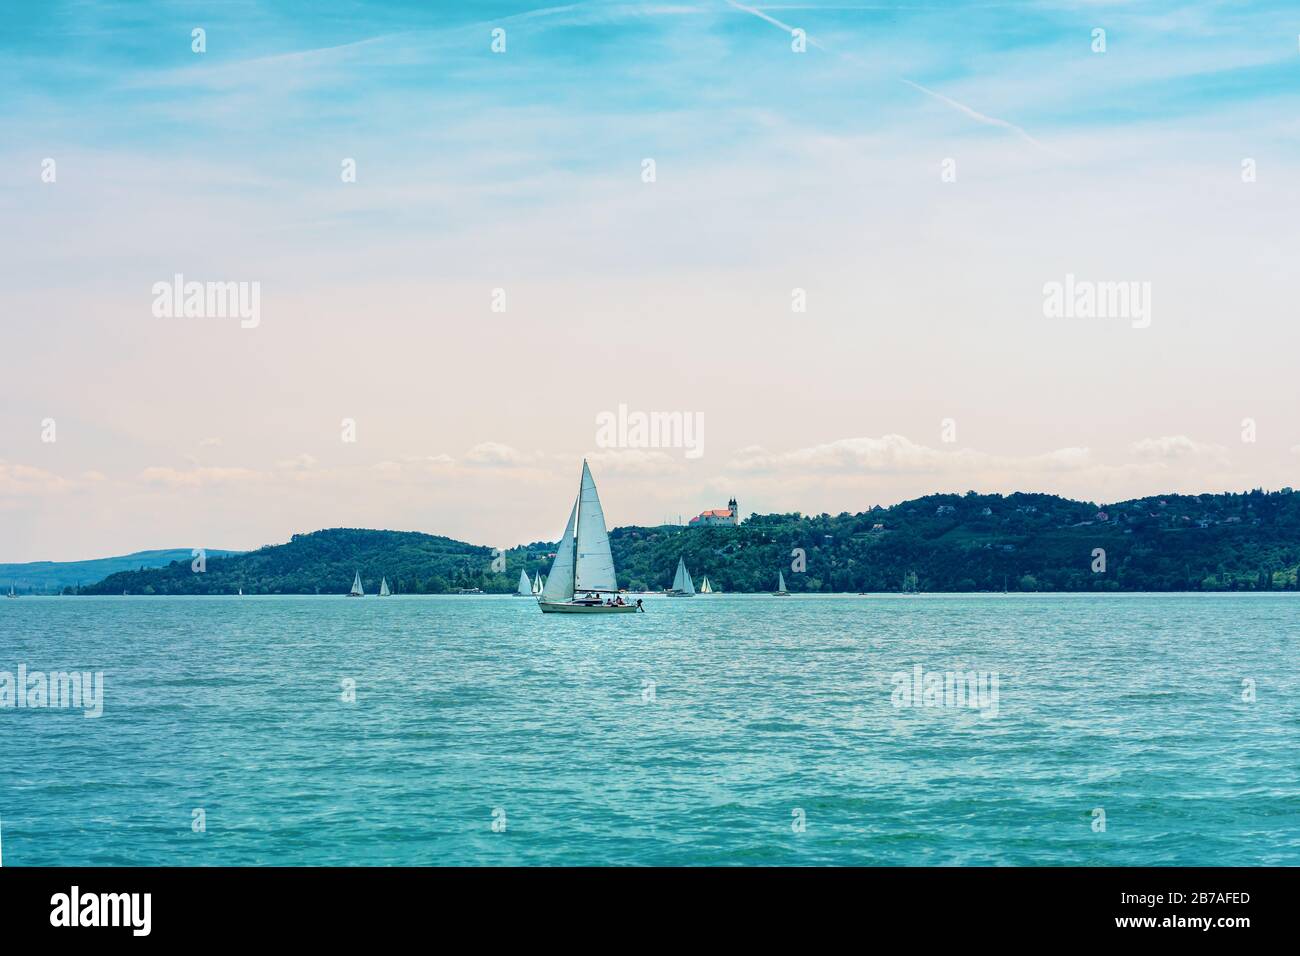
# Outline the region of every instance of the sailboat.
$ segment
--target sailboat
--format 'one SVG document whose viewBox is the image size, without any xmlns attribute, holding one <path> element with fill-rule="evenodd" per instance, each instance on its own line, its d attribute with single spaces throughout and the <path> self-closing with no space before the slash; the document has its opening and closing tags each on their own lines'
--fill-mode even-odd
<svg viewBox="0 0 1300 956">
<path fill-rule="evenodd" d="M 11 583 L 10 590 L 6 596 L 8 598 L 17 598 L 18 596 L 15 592 L 13 584 Z"/>
<path fill-rule="evenodd" d="M 381 577 L 381 586 L 378 597 L 386 597 L 392 595 L 386 581 L 386 577 Z"/>
<path fill-rule="evenodd" d="M 358 571 L 355 576 L 351 591 L 347 596 L 350 597 L 363 597 L 364 593 Z"/>
<path fill-rule="evenodd" d="M 535 593 L 535 587 L 528 577 L 526 570 L 521 570 L 520 576 L 516 591 L 513 596 L 522 597 L 532 597 Z"/>
<path fill-rule="evenodd" d="M 684 563 L 684 557 L 679 557 L 679 561 L 672 586 L 665 594 L 671 597 L 683 597 L 694 596 L 696 592 L 690 575 Z"/>
<path fill-rule="evenodd" d="M 241 586 L 238 590 L 238 596 L 243 596 L 242 588 Z"/>
<path fill-rule="evenodd" d="M 787 589 L 783 574 L 784 573 L 779 571 L 778 576 L 778 587 L 776 591 L 772 592 L 772 596 L 790 596 L 790 593 Z"/>
<path fill-rule="evenodd" d="M 715 593 L 706 574 L 702 580 L 698 593 L 702 595 L 705 594 L 711 594 Z"/>
<path fill-rule="evenodd" d="M 544 580 L 539 570 L 537 573 L 532 585 L 532 594 L 536 596 L 542 593 L 544 586 Z"/>
<path fill-rule="evenodd" d="M 614 564 L 603 512 L 588 464 L 584 459 L 578 497 L 573 506 L 547 580 L 538 603 L 544 613 L 626 613 L 641 610 L 641 604 L 603 603 L 601 595 L 617 595 L 618 591 Z"/>
</svg>

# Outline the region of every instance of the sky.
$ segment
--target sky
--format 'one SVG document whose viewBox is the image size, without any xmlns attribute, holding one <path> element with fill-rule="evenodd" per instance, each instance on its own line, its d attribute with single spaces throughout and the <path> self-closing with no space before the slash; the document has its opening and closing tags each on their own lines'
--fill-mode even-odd
<svg viewBox="0 0 1300 956">
<path fill-rule="evenodd" d="M 1300 223 L 1300 9 L 1294 2 L 924 2 L 756 4 L 709 0 L 662 3 L 59 2 L 6 4 L 0 35 L 0 561 L 71 560 L 160 547 L 253 548 L 327 526 L 421 530 L 499 547 L 559 537 L 588 457 L 612 526 L 675 521 L 738 498 L 741 513 L 859 511 L 934 492 L 1052 492 L 1092 501 L 1294 485 L 1299 456 L 1296 257 Z M 258 287 L 257 319 L 159 314 L 157 287 L 174 278 Z M 603 440 L 596 423 L 624 406 L 629 414 L 681 412 L 703 427 L 690 449 Z M 1049 314 L 1047 288 L 1069 283 L 1136 283 L 1128 312 Z"/>
</svg>

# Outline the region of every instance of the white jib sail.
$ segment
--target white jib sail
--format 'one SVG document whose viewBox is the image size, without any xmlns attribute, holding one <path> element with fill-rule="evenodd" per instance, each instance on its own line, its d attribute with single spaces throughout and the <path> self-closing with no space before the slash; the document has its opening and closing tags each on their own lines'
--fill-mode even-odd
<svg viewBox="0 0 1300 956">
<path fill-rule="evenodd" d="M 684 563 L 684 556 L 679 561 L 672 587 L 673 591 L 686 594 L 694 594 L 695 592 L 692 579 Z"/>
<path fill-rule="evenodd" d="M 617 591 L 616 574 L 604 516 L 596 488 L 588 466 L 584 459 L 578 507 L 575 576 L 574 589 L 579 592 L 594 591 Z"/>
<path fill-rule="evenodd" d="M 574 595 L 575 567 L 575 548 L 574 531 L 578 505 L 575 501 L 548 577 L 542 592 L 542 599 L 548 602 L 561 602 L 573 600 Z"/>
<path fill-rule="evenodd" d="M 517 594 L 523 596 L 534 594 L 533 586 L 525 570 L 521 570 L 521 573 L 517 588 Z"/>
<path fill-rule="evenodd" d="M 779 572 L 778 592 L 785 592 L 787 589 L 785 581 L 783 576 L 783 572 Z"/>
</svg>

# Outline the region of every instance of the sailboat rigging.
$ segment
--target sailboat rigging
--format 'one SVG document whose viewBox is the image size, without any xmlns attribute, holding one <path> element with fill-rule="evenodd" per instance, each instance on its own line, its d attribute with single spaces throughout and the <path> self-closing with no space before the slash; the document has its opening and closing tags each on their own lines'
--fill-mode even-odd
<svg viewBox="0 0 1300 956">
<path fill-rule="evenodd" d="M 684 563 L 684 557 L 679 557 L 679 561 L 672 586 L 669 590 L 665 592 L 668 597 L 690 597 L 696 594 L 692 579 Z"/>
<path fill-rule="evenodd" d="M 619 594 L 614 564 L 602 507 L 588 464 L 584 459 L 578 497 L 573 506 L 552 566 L 538 602 L 544 613 L 624 613 L 642 610 L 640 600 L 634 605 L 627 604 Z"/>
</svg>

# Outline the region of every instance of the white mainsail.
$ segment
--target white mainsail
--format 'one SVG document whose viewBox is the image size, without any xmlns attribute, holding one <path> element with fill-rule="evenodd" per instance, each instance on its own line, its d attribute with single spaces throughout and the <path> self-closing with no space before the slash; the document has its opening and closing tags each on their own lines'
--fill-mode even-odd
<svg viewBox="0 0 1300 956">
<path fill-rule="evenodd" d="M 575 523 L 578 512 L 578 502 L 575 501 L 547 580 L 542 591 L 542 600 L 549 602 L 558 602 L 571 601 L 574 596 L 575 568 L 575 542 L 574 535 Z"/>
<path fill-rule="evenodd" d="M 584 459 L 578 506 L 574 590 L 579 592 L 596 591 L 617 591 L 616 575 L 603 511 L 594 482 L 587 464 Z"/>
<path fill-rule="evenodd" d="M 703 579 L 698 593 L 705 594 L 714 593 L 709 580 L 706 575 Z"/>
<path fill-rule="evenodd" d="M 778 593 L 787 591 L 786 583 L 783 576 L 783 572 L 779 571 Z"/>
<path fill-rule="evenodd" d="M 672 587 L 672 591 L 683 594 L 694 594 L 695 590 L 692 579 L 684 563 L 684 557 L 679 557 L 679 561 Z"/>
<path fill-rule="evenodd" d="M 362 588 L 359 572 L 357 572 L 354 578 L 354 582 L 350 594 L 354 596 L 363 596 L 364 592 Z"/>
<path fill-rule="evenodd" d="M 391 592 L 386 582 L 386 577 L 381 578 L 381 588 L 379 592 L 379 596 L 390 596 Z"/>
<path fill-rule="evenodd" d="M 533 585 L 528 576 L 525 570 L 521 570 L 521 573 L 517 588 L 516 594 L 520 596 L 529 596 L 535 593 Z"/>
</svg>

